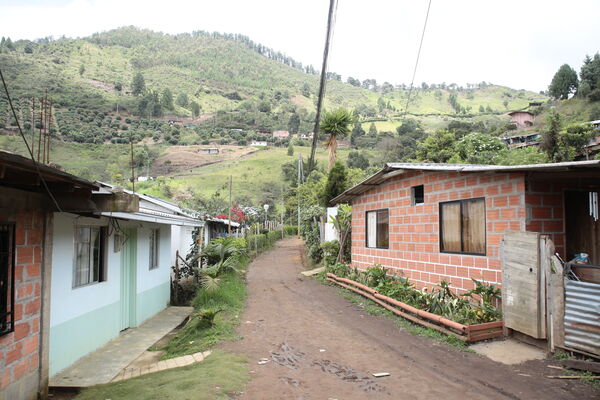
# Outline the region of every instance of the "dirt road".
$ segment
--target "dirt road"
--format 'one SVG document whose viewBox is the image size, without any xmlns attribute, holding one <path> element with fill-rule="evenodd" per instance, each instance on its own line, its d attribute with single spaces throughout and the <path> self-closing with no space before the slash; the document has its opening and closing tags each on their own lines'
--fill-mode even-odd
<svg viewBox="0 0 600 400">
<path fill-rule="evenodd" d="M 246 311 L 242 317 L 239 332 L 243 339 L 224 345 L 227 350 L 247 354 L 250 360 L 253 379 L 240 398 L 253 400 L 280 399 L 446 399 L 596 399 L 600 393 L 584 383 L 546 379 L 545 375 L 555 374 L 556 370 L 546 368 L 550 361 L 531 361 L 515 366 L 503 365 L 473 353 L 458 350 L 430 339 L 412 335 L 401 330 L 389 318 L 382 316 L 371 316 L 339 295 L 336 288 L 324 285 L 313 279 L 300 276 L 302 243 L 296 239 L 287 239 L 278 243 L 276 249 L 259 256 L 251 265 L 247 276 L 249 295 Z M 389 372 L 389 377 L 373 378 L 370 373 Z M 266 364 L 258 365 L 261 357 L 269 360 Z"/>
</svg>

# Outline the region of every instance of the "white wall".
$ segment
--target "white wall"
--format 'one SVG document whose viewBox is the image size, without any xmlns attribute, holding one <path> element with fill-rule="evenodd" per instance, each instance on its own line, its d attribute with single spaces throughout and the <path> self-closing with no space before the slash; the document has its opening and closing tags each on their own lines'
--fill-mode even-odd
<svg viewBox="0 0 600 400">
<path fill-rule="evenodd" d="M 113 242 L 112 237 L 108 240 L 106 281 L 79 287 L 73 289 L 74 236 L 74 225 L 107 226 L 108 218 L 87 218 L 65 213 L 55 213 L 54 220 L 51 284 L 51 327 L 89 312 L 119 301 L 120 295 L 120 254 L 113 251 Z"/>
<path fill-rule="evenodd" d="M 148 223 L 140 223 L 137 235 L 137 293 L 140 293 L 170 281 L 171 261 L 171 226 Z M 149 261 L 150 255 L 149 250 L 151 229 L 160 228 L 159 266 L 160 267 L 150 270 L 149 267 Z"/>
<path fill-rule="evenodd" d="M 186 255 L 188 254 L 193 243 L 193 239 L 192 234 L 195 228 L 194 227 L 180 226 L 171 226 L 171 265 L 175 265 L 176 252 L 179 251 L 179 255 L 185 259 Z"/>
<path fill-rule="evenodd" d="M 339 240 L 339 236 L 337 231 L 334 226 L 331 222 L 331 217 L 335 217 L 337 215 L 338 207 L 327 207 L 327 217 L 325 225 L 324 240 L 326 241 Z"/>
</svg>

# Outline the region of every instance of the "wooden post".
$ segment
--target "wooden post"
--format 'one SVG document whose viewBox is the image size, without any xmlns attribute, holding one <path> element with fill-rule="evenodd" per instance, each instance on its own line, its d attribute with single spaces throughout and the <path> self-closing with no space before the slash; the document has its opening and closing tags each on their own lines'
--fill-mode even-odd
<svg viewBox="0 0 600 400">
<path fill-rule="evenodd" d="M 231 234 L 231 218 L 232 198 L 232 175 L 230 175 L 229 180 L 229 204 L 228 223 L 228 236 L 232 235 Z"/>
</svg>

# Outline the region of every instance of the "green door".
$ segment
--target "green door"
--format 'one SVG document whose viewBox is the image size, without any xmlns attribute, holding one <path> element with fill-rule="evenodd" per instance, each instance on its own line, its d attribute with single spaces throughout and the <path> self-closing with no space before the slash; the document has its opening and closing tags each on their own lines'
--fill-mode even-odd
<svg viewBox="0 0 600 400">
<path fill-rule="evenodd" d="M 136 293 L 137 245 L 137 230 L 133 228 L 124 229 L 125 233 L 125 240 L 121 252 L 121 286 L 120 290 L 121 300 L 121 330 L 123 330 L 136 325 Z"/>
</svg>

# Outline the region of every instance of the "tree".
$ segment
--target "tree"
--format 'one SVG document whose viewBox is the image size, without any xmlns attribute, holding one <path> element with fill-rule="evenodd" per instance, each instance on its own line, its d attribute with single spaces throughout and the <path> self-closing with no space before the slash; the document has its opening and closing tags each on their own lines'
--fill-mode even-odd
<svg viewBox="0 0 600 400">
<path fill-rule="evenodd" d="M 479 113 L 484 113 L 485 111 L 485 109 L 483 105 L 480 105 L 479 108 Z"/>
<path fill-rule="evenodd" d="M 174 110 L 173 95 L 169 88 L 165 88 L 162 92 L 161 97 L 161 103 L 164 108 L 168 110 Z"/>
<path fill-rule="evenodd" d="M 558 139 L 561 156 L 562 160 L 567 161 L 575 160 L 578 155 L 585 154 L 587 159 L 588 154 L 586 146 L 592 138 L 596 136 L 597 133 L 593 126 L 589 124 L 571 124 L 564 130 L 560 132 Z"/>
<path fill-rule="evenodd" d="M 83 76 L 83 75 L 85 71 L 85 67 L 83 63 L 82 63 L 79 68 L 79 75 L 82 76 Z"/>
<path fill-rule="evenodd" d="M 456 145 L 456 149 L 458 157 L 459 158 L 455 161 L 473 164 L 496 164 L 496 160 L 499 155 L 507 150 L 504 144 L 496 137 L 483 133 L 473 132 L 462 138 Z"/>
<path fill-rule="evenodd" d="M 584 84 L 588 91 L 585 95 L 589 97 L 595 90 L 600 89 L 600 53 L 596 53 L 593 58 L 586 56 L 586 57 L 580 71 L 581 84 Z"/>
<path fill-rule="evenodd" d="M 293 156 L 294 154 L 294 148 L 292 144 L 290 144 L 287 149 L 287 155 L 289 156 Z"/>
<path fill-rule="evenodd" d="M 336 161 L 331 169 L 330 169 L 324 189 L 320 197 L 321 204 L 326 207 L 329 205 L 329 201 L 336 197 L 345 191 L 347 187 L 347 171 L 342 162 Z"/>
<path fill-rule="evenodd" d="M 300 118 L 297 113 L 296 114 L 295 112 L 291 114 L 288 125 L 288 129 L 290 133 L 294 134 L 298 133 L 298 132 L 300 125 Z"/>
<path fill-rule="evenodd" d="M 320 131 L 329 136 L 326 144 L 329 149 L 329 170 L 333 168 L 336 159 L 337 147 L 337 141 L 338 137 L 344 137 L 348 135 L 350 131 L 349 125 L 354 121 L 352 115 L 348 110 L 341 108 L 325 113 L 320 123 Z"/>
<path fill-rule="evenodd" d="M 569 95 L 576 92 L 578 85 L 578 80 L 576 71 L 567 64 L 563 64 L 559 69 L 554 76 L 549 87 L 549 95 L 556 99 L 568 99 Z"/>
<path fill-rule="evenodd" d="M 177 97 L 176 101 L 177 105 L 178 105 L 185 108 L 186 107 L 188 106 L 189 99 L 188 101 L 188 95 L 185 93 L 180 93 Z"/>
<path fill-rule="evenodd" d="M 376 127 L 374 123 L 371 123 L 369 127 L 369 129 L 368 134 L 372 136 L 376 136 L 378 132 Z"/>
<path fill-rule="evenodd" d="M 132 93 L 134 96 L 138 96 L 144 93 L 144 92 L 146 88 L 145 84 L 145 80 L 141 72 L 137 72 L 134 76 L 132 83 Z"/>
<path fill-rule="evenodd" d="M 352 151 L 348 154 L 348 158 L 345 164 L 350 168 L 358 168 L 364 170 L 369 167 L 369 161 L 365 154 L 357 151 Z"/>
<path fill-rule="evenodd" d="M 360 123 L 355 117 L 355 122 L 352 129 L 351 134 L 351 144 L 354 145 L 356 144 L 356 140 L 360 137 L 365 135 L 365 132 Z"/>
<path fill-rule="evenodd" d="M 311 94 L 310 89 L 310 85 L 309 87 L 308 83 L 304 83 L 301 88 L 301 92 L 303 96 L 309 98 Z"/>
<path fill-rule="evenodd" d="M 199 116 L 201 111 L 201 107 L 197 102 L 193 101 L 190 104 L 190 108 L 192 112 L 193 117 L 197 117 Z"/>
<path fill-rule="evenodd" d="M 410 133 L 417 133 L 419 137 L 420 136 L 424 133 L 424 130 L 423 130 L 419 121 L 412 119 L 407 119 L 403 121 L 401 125 L 396 128 L 397 134 L 402 135 Z"/>
<path fill-rule="evenodd" d="M 456 154 L 455 146 L 456 138 L 454 134 L 446 130 L 439 130 L 434 133 L 429 135 L 421 142 L 417 146 L 416 156 L 419 161 L 423 161 L 441 163 L 445 163 Z"/>
<path fill-rule="evenodd" d="M 122 84 L 123 83 L 117 82 L 114 83 L 114 88 L 117 92 L 121 92 L 123 87 Z"/>
<path fill-rule="evenodd" d="M 542 141 L 540 146 L 546 153 L 550 161 L 555 162 L 560 161 L 560 155 L 558 143 L 558 137 L 561 127 L 561 122 L 560 115 L 554 111 L 551 111 L 547 118 L 547 126 L 546 130 L 542 133 Z"/>
<path fill-rule="evenodd" d="M 259 112 L 266 113 L 270 112 L 271 110 L 271 106 L 269 102 L 265 100 L 264 100 L 259 103 L 258 108 Z"/>
</svg>

